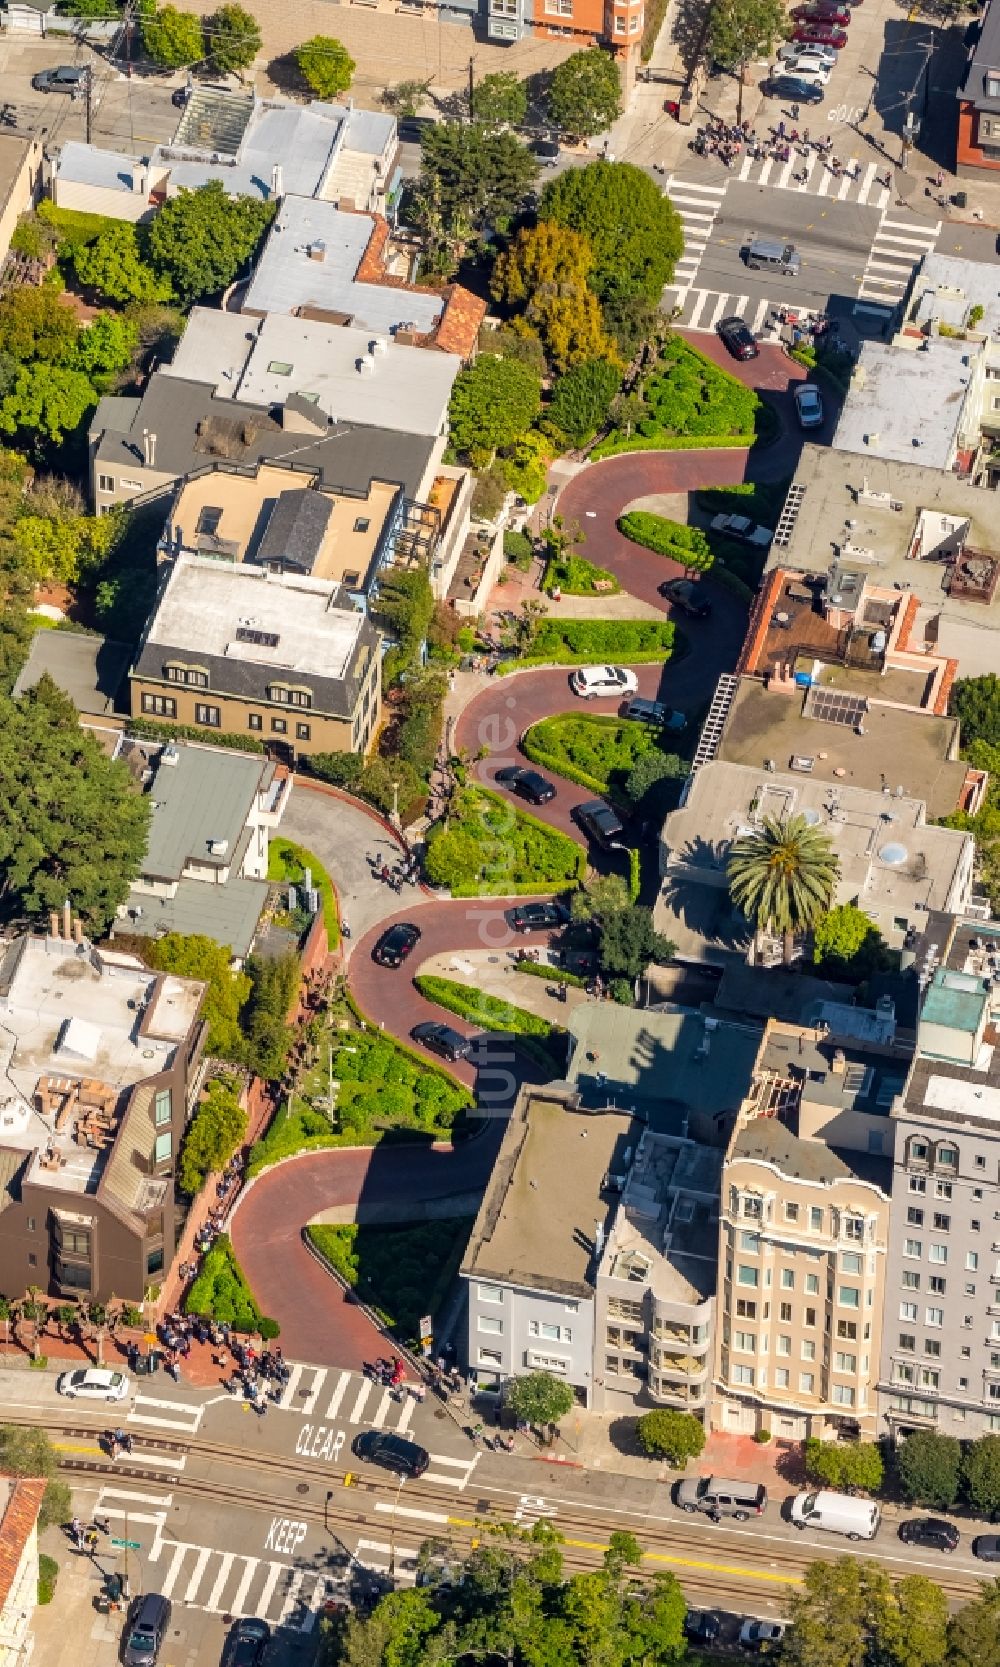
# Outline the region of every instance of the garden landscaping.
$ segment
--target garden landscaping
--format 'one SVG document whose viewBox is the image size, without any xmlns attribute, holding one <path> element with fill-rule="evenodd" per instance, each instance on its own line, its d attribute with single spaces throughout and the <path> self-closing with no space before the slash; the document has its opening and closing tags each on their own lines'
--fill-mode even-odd
<svg viewBox="0 0 1000 1667">
<path fill-rule="evenodd" d="M 692 448 L 718 446 L 750 446 L 756 438 L 771 434 L 773 414 L 759 396 L 679 336 L 670 336 L 636 392 L 642 411 L 628 431 L 618 427 L 591 453 L 593 460 L 631 450 Z"/>
<path fill-rule="evenodd" d="M 511 805 L 508 801 L 482 788 L 465 786 L 455 794 L 447 818 L 430 830 L 425 861 L 425 875 L 432 885 L 449 888 L 454 897 L 525 895 L 558 892 L 576 884 L 586 871 L 586 852 L 572 839 Z"/>
<path fill-rule="evenodd" d="M 276 1337 L 280 1332 L 277 1322 L 262 1315 L 234 1253 L 228 1236 L 223 1234 L 216 1239 L 204 1257 L 199 1274 L 190 1288 L 184 1303 L 184 1313 L 230 1324 L 236 1331 L 246 1333 L 258 1332 L 264 1339 Z"/>
<path fill-rule="evenodd" d="M 538 1064 L 557 1075 L 565 1069 L 565 1032 L 545 1019 L 505 1000 L 474 989 L 462 983 L 435 975 L 417 975 L 412 980 L 418 992 L 428 1000 L 483 1030 L 517 1036 L 520 1049 L 537 1060 Z"/>
<path fill-rule="evenodd" d="M 498 671 L 508 673 L 529 666 L 548 664 L 574 665 L 605 662 L 629 665 L 678 659 L 678 642 L 676 630 L 671 620 L 608 620 L 542 618 L 516 659 L 501 662 Z"/>
<path fill-rule="evenodd" d="M 568 552 L 560 556 L 550 558 L 546 565 L 542 586 L 544 592 L 550 595 L 558 588 L 563 594 L 585 596 L 618 594 L 622 588 L 613 574 L 575 553 Z"/>
<path fill-rule="evenodd" d="M 301 886 L 306 868 L 311 871 L 313 886 L 320 894 L 329 947 L 334 950 L 339 942 L 340 932 L 338 903 L 332 881 L 318 858 L 308 849 L 286 838 L 274 835 L 269 842 L 268 881 Z"/>
<path fill-rule="evenodd" d="M 719 514 L 742 515 L 770 529 L 774 529 L 787 495 L 789 479 L 776 482 L 742 483 L 729 487 L 705 489 L 696 492 L 696 502 L 699 509 L 712 516 Z M 750 547 L 709 529 L 704 536 L 716 563 L 714 576 L 717 580 L 725 573 L 733 578 L 751 594 L 756 591 L 767 557 L 768 552 Z"/>
<path fill-rule="evenodd" d="M 657 731 L 652 726 L 611 716 L 584 714 L 563 714 L 542 720 L 531 727 L 522 738 L 522 750 L 532 763 L 552 771 L 596 793 L 610 795 L 628 804 L 625 782 L 639 758 L 659 750 Z"/>
<path fill-rule="evenodd" d="M 420 1320 L 428 1314 L 434 1315 L 446 1296 L 464 1253 L 472 1223 L 469 1217 L 439 1219 L 426 1224 L 395 1226 L 353 1224 L 332 1226 L 311 1224 L 306 1230 L 310 1241 L 364 1303 L 375 1311 L 382 1323 L 395 1332 L 403 1342 L 417 1344 L 420 1340 Z"/>
<path fill-rule="evenodd" d="M 714 555 L 708 539 L 701 529 L 650 512 L 632 511 L 619 517 L 618 526 L 621 533 L 632 541 L 693 571 L 705 571 L 712 566 Z"/>
</svg>

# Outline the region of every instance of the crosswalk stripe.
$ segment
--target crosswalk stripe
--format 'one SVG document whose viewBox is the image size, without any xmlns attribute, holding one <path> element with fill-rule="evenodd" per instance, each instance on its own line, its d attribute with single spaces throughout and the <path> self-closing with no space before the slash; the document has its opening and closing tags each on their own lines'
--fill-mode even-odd
<svg viewBox="0 0 1000 1667">
<path fill-rule="evenodd" d="M 161 1585 L 162 1595 L 169 1599 L 172 1595 L 185 1555 L 189 1548 L 186 1543 L 178 1543 L 174 1548 L 174 1553 Z"/>
<path fill-rule="evenodd" d="M 144 1470 L 154 1467 L 180 1471 L 186 1467 L 187 1455 L 175 1457 L 144 1448 L 138 1454 L 119 1456 L 115 1459 L 116 1467 L 120 1467 L 127 1474 L 129 1466 L 140 1468 Z"/>
<path fill-rule="evenodd" d="M 715 307 L 712 312 L 709 322 L 709 327 L 714 328 L 727 311 L 728 298 L 725 294 L 719 297 Z"/>
<path fill-rule="evenodd" d="M 759 304 L 750 327 L 753 334 L 758 334 L 762 329 L 766 318 L 770 309 L 770 304 L 765 298 Z"/>
<path fill-rule="evenodd" d="M 924 252 L 929 245 L 927 239 L 921 236 L 902 237 L 880 231 L 875 240 L 876 244 L 880 246 L 900 246 L 900 252 L 914 249 Z"/>
<path fill-rule="evenodd" d="M 703 290 L 696 293 L 699 295 L 694 310 L 688 322 L 691 329 L 699 328 L 700 314 L 709 296 L 709 292 Z"/>
<path fill-rule="evenodd" d="M 249 1589 L 259 1564 L 259 1559 L 254 1557 L 245 1557 L 244 1561 L 247 1565 L 234 1598 L 229 1606 L 230 1612 L 240 1616 L 244 1613 L 244 1607 Z"/>
<path fill-rule="evenodd" d="M 376 1512 L 413 1520 L 439 1524 L 447 1524 L 448 1520 L 447 1514 L 431 1512 L 411 1507 L 396 1506 L 393 1501 L 377 1501 L 374 1508 Z"/>
<path fill-rule="evenodd" d="M 381 1428 L 394 1400 L 393 1390 L 386 1388 L 383 1392 L 375 1412 L 370 1421 L 376 1428 Z"/>
<path fill-rule="evenodd" d="M 291 1405 L 304 1369 L 303 1364 L 295 1364 L 292 1368 L 282 1393 L 276 1405 L 287 1410 Z"/>
<path fill-rule="evenodd" d="M 231 1552 L 223 1552 L 222 1557 L 221 1568 L 205 1607 L 208 1612 L 222 1613 L 221 1598 L 231 1572 L 235 1554 Z"/>
<path fill-rule="evenodd" d="M 325 1418 L 330 1419 L 335 1418 L 351 1381 L 352 1374 L 348 1371 L 342 1371 L 339 1379 L 326 1409 Z"/>
<path fill-rule="evenodd" d="M 474 1458 L 470 1460 L 442 1455 L 434 1454 L 430 1455 L 432 1462 L 441 1465 L 468 1468 L 474 1467 L 481 1455 L 477 1452 Z"/>
<path fill-rule="evenodd" d="M 265 1617 L 276 1586 L 282 1572 L 288 1565 L 278 1562 L 270 1561 L 268 1567 L 268 1574 L 265 1579 L 264 1586 L 255 1613 L 261 1618 Z"/>
<path fill-rule="evenodd" d="M 332 1595 L 338 1588 L 335 1583 L 331 1582 L 325 1576 L 321 1576 L 315 1581 L 307 1603 L 307 1613 L 304 1618 L 301 1630 L 307 1633 L 314 1631 L 319 1612 L 327 1601 L 328 1594 Z"/>
<path fill-rule="evenodd" d="M 163 1506 L 168 1507 L 172 1502 L 172 1494 L 163 1495 L 134 1491 L 122 1488 L 103 1486 L 99 1496 L 99 1502 L 102 1506 L 107 1499 L 116 1499 Z"/>
<path fill-rule="evenodd" d="M 899 276 L 909 273 L 912 267 L 912 261 L 901 261 L 897 258 L 887 259 L 879 259 L 872 256 L 869 261 L 868 266 L 869 270 L 878 269 Z"/>
<path fill-rule="evenodd" d="M 318 1368 L 313 1382 L 302 1403 L 301 1410 L 304 1415 L 310 1414 L 314 1409 L 323 1385 L 328 1375 L 326 1368 Z"/>
<path fill-rule="evenodd" d="M 296 1570 L 293 1574 L 288 1586 L 278 1617 L 277 1625 L 284 1626 L 294 1611 L 298 1600 L 298 1595 L 304 1579 L 304 1570 Z"/>
<path fill-rule="evenodd" d="M 196 1598 L 199 1587 L 209 1560 L 212 1554 L 212 1547 L 200 1547 L 194 1566 L 183 1600 L 187 1604 L 193 1604 Z"/>
<path fill-rule="evenodd" d="M 406 1432 L 410 1423 L 416 1403 L 412 1397 L 408 1395 L 402 1408 L 401 1413 L 396 1425 L 396 1433 L 402 1434 Z"/>
<path fill-rule="evenodd" d="M 355 1423 L 359 1422 L 365 1404 L 369 1397 L 373 1385 L 370 1379 L 366 1378 L 362 1380 L 360 1389 L 352 1410 L 349 1416 L 348 1422 Z"/>
</svg>

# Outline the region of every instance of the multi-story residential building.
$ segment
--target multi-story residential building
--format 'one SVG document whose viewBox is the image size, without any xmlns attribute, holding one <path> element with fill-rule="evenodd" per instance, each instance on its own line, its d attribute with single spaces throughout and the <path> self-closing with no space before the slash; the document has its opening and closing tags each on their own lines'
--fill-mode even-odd
<svg viewBox="0 0 1000 1667">
<path fill-rule="evenodd" d="M 0 1289 L 18 1293 L 35 1284 L 51 1295 L 107 1301 L 112 1295 L 138 1303 L 173 1260 L 178 1229 L 173 1176 L 176 1158 L 199 1085 L 205 1028 L 200 1016 L 205 986 L 199 981 L 151 972 L 132 956 L 92 947 L 67 907 L 63 918 L 53 914 L 49 937 L 22 936 L 3 944 L 0 969 Z"/>
<path fill-rule="evenodd" d="M 31 1659 L 35 1642 L 31 1629 L 39 1594 L 38 1518 L 47 1483 L 42 1479 L 4 1478 L 0 1479 L 0 1667 L 26 1667 Z"/>
<path fill-rule="evenodd" d="M 956 143 L 956 171 L 958 175 L 974 177 L 979 170 L 1000 170 L 1000 8 L 990 0 L 976 23 L 971 26 L 972 42 L 969 47 L 966 68 L 957 90 L 958 112 Z"/>
<path fill-rule="evenodd" d="M 877 1385 L 888 1235 L 892 1105 L 905 1080 L 909 1051 L 897 1044 L 891 1003 L 873 1011 L 823 1004 L 818 1028 L 771 1023 L 761 1045 L 751 1087 L 730 1141 L 723 1169 L 712 1424 L 739 1432 L 766 1429 L 789 1438 L 836 1433 L 873 1436 L 878 1430 Z"/>
<path fill-rule="evenodd" d="M 311 752 L 368 750 L 380 713 L 379 634 L 337 583 L 288 574 L 274 576 L 264 567 L 181 553 L 168 566 L 129 675 L 132 716 L 200 727 L 209 741 L 213 731 L 255 736 L 288 761 Z"/>
<path fill-rule="evenodd" d="M 915 951 L 917 973 L 924 992 L 917 1033 L 917 1051 L 905 1088 L 894 1105 L 895 1148 L 880 1391 L 881 1410 L 895 1432 L 930 1426 L 967 1440 L 1000 1429 L 1000 1066 L 997 1056 L 998 978 L 1000 974 L 1000 931 L 993 924 L 934 918 Z"/>
</svg>

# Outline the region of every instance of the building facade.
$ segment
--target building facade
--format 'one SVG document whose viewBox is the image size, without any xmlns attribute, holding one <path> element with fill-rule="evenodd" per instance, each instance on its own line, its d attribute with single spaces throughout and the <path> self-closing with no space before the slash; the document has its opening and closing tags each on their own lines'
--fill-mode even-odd
<svg viewBox="0 0 1000 1667">
<path fill-rule="evenodd" d="M 30 1628 L 38 1600 L 39 1563 L 37 1521 L 47 1483 L 43 1480 L 2 1478 L 0 1482 L 0 1667 L 26 1667 L 32 1656 L 34 1638 Z"/>
</svg>

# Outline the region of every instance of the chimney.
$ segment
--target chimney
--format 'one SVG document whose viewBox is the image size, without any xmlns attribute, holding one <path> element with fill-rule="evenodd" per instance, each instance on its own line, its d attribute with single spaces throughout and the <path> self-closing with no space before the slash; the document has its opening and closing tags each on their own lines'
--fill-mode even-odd
<svg viewBox="0 0 1000 1667">
<path fill-rule="evenodd" d="M 64 900 L 63 910 L 62 935 L 66 942 L 71 941 L 72 933 L 72 910 L 71 903 L 68 897 Z"/>
<path fill-rule="evenodd" d="M 283 171 L 280 164 L 275 164 L 272 169 L 271 176 L 271 196 L 276 199 L 281 197 L 283 193 Z"/>
<path fill-rule="evenodd" d="M 74 917 L 72 925 L 73 941 L 78 945 L 84 943 L 84 935 L 82 922 L 79 917 Z"/>
<path fill-rule="evenodd" d="M 844 1074 L 846 1066 L 846 1056 L 843 1049 L 838 1048 L 834 1050 L 831 1062 L 831 1071 L 835 1074 L 840 1075 Z"/>
<path fill-rule="evenodd" d="M 307 255 L 310 260 L 321 262 L 325 261 L 326 251 L 326 245 L 323 239 L 317 239 L 307 246 Z"/>
<path fill-rule="evenodd" d="M 50 936 L 55 939 L 60 938 L 59 921 L 59 913 L 56 911 L 50 911 Z"/>
<path fill-rule="evenodd" d="M 155 460 L 157 436 L 155 432 L 145 428 L 142 435 L 144 463 L 147 468 L 154 468 Z"/>
<path fill-rule="evenodd" d="M 133 194 L 146 195 L 148 172 L 144 163 L 137 162 L 132 171 L 131 187 Z"/>
</svg>

